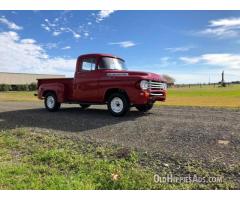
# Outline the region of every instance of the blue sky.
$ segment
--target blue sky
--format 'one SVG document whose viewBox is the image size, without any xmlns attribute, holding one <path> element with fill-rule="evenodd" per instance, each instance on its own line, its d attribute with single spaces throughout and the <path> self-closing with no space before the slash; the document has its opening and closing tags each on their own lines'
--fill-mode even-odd
<svg viewBox="0 0 240 200">
<path fill-rule="evenodd" d="M 81 54 L 97 52 L 109 53 L 117 55 L 125 59 L 127 66 L 130 70 L 148 71 L 163 74 L 167 74 L 174 77 L 178 83 L 198 83 L 219 81 L 221 71 L 225 70 L 227 81 L 240 80 L 240 11 L 118 11 L 104 10 L 102 11 L 0 11 L 0 71 L 16 72 L 43 73 L 64 74 L 67 76 L 73 76 L 76 57 Z"/>
</svg>

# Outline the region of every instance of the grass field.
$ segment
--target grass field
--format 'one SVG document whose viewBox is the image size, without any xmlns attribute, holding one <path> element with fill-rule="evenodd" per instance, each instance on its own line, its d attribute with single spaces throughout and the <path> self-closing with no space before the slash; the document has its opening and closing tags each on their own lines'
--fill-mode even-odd
<svg viewBox="0 0 240 200">
<path fill-rule="evenodd" d="M 154 173 L 152 169 L 152 163 L 147 167 L 142 166 L 139 161 L 139 154 L 132 150 L 104 144 L 100 144 L 74 137 L 54 134 L 50 132 L 39 132 L 29 129 L 13 129 L 15 130 L 0 131 L 0 189 L 95 189 L 230 189 L 237 188 L 236 182 L 224 179 L 224 182 L 214 183 L 200 183 L 196 182 L 190 183 L 154 183 Z M 216 176 L 220 177 L 230 173 L 237 173 L 238 168 L 231 172 L 224 172 L 224 170 L 202 167 L 197 162 L 186 165 L 183 161 L 184 174 L 179 175 L 194 174 L 205 177 Z M 164 177 L 173 170 L 170 166 L 167 170 L 163 168 L 161 174 L 157 174 Z"/>
<path fill-rule="evenodd" d="M 141 168 L 137 163 L 137 156 L 132 152 L 128 153 L 124 159 L 117 158 L 117 149 L 110 148 L 77 139 L 73 140 L 68 138 L 55 136 L 54 134 L 45 134 L 32 132 L 25 130 L 16 130 L 12 131 L 1 131 L 0 136 L 0 189 L 111 189 L 142 188 L 151 187 L 152 179 L 152 174 Z"/>
<path fill-rule="evenodd" d="M 240 108 L 240 85 L 233 85 L 226 87 L 216 87 L 210 86 L 206 85 L 208 86 L 203 86 L 200 88 L 199 86 L 195 86 L 178 88 L 169 88 L 168 91 L 167 98 L 166 102 L 162 103 L 157 104 L 159 105 L 176 106 L 192 106 L 213 107 L 221 107 L 236 108 Z"/>
<path fill-rule="evenodd" d="M 221 107 L 236 108 L 240 108 L 240 85 L 232 85 L 224 88 L 223 87 L 203 86 L 201 88 L 198 86 L 191 86 L 190 88 L 186 87 L 178 88 L 169 88 L 168 91 L 167 98 L 166 102 L 158 103 L 158 105 L 175 106 L 194 106 Z M 36 92 L 0 92 L 0 101 L 40 101 L 33 94 Z"/>
<path fill-rule="evenodd" d="M 20 101 L 18 102 L 25 101 L 38 101 L 37 97 L 33 95 L 35 94 L 33 93 L 37 93 L 36 92 L 24 91 L 16 91 L 12 92 L 0 92 L 0 101 Z"/>
</svg>

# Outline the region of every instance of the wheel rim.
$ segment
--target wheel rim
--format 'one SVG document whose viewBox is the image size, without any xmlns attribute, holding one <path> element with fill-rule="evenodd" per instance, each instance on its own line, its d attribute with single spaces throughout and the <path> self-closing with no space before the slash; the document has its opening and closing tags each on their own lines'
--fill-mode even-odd
<svg viewBox="0 0 240 200">
<path fill-rule="evenodd" d="M 111 109 L 116 113 L 120 113 L 123 109 L 123 103 L 122 99 L 118 97 L 114 97 L 111 102 Z"/>
<path fill-rule="evenodd" d="M 55 104 L 55 101 L 54 97 L 50 96 L 48 96 L 47 99 L 47 105 L 51 110 L 53 108 Z"/>
</svg>

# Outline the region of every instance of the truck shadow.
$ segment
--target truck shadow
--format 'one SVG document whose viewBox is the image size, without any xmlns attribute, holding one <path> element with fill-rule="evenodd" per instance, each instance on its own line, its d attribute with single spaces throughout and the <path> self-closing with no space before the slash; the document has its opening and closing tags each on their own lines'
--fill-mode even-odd
<svg viewBox="0 0 240 200">
<path fill-rule="evenodd" d="M 82 110 L 79 108 L 74 108 L 64 108 L 60 109 L 60 111 L 52 113 L 49 112 L 44 109 L 35 109 L 19 110 L 3 112 L 0 113 L 0 129 L 12 129 L 21 127 L 36 128 L 40 128 L 56 130 L 60 131 L 77 132 L 83 131 L 100 128 L 106 126 L 108 126 L 126 121 L 133 121 L 137 118 L 143 116 L 143 114 L 137 111 L 130 111 L 126 116 L 118 118 L 111 116 L 107 110 L 101 109 L 90 108 L 86 110 Z"/>
</svg>

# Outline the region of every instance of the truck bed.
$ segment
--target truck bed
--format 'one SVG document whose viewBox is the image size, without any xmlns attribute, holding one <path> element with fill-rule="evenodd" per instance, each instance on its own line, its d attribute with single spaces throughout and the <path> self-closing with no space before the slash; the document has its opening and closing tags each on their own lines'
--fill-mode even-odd
<svg viewBox="0 0 240 200">
<path fill-rule="evenodd" d="M 65 92 L 67 92 L 63 95 L 68 98 L 65 100 L 67 101 L 72 99 L 73 88 L 73 84 L 74 78 L 47 78 L 43 79 L 37 79 L 38 83 L 37 84 L 37 88 L 38 88 L 43 84 L 60 83 L 64 85 Z"/>
</svg>

